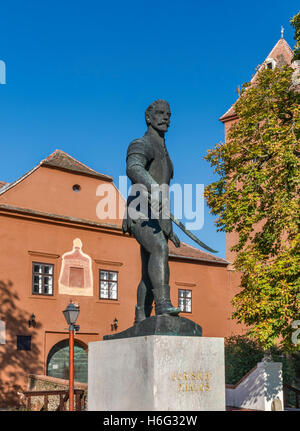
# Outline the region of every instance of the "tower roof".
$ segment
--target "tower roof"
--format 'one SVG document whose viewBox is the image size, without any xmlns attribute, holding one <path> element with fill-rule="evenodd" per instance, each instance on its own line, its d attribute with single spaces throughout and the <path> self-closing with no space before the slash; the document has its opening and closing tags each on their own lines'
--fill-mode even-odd
<svg viewBox="0 0 300 431">
<path fill-rule="evenodd" d="M 276 61 L 276 65 L 281 66 L 287 65 L 291 65 L 292 63 L 293 52 L 289 45 L 283 37 L 281 37 L 275 45 L 264 61 L 263 63 L 267 62 L 268 60 L 272 59 Z M 251 82 L 255 81 L 257 74 L 264 66 L 264 64 L 262 64 L 251 80 Z"/>
<path fill-rule="evenodd" d="M 261 71 L 265 63 L 269 61 L 275 61 L 277 66 L 291 65 L 292 63 L 293 52 L 286 40 L 282 36 L 275 45 L 271 51 L 260 66 L 256 73 L 253 76 L 250 82 L 252 83 L 255 82 L 258 72 Z M 236 102 L 218 119 L 224 123 L 232 118 L 236 117 L 234 106 Z"/>
</svg>

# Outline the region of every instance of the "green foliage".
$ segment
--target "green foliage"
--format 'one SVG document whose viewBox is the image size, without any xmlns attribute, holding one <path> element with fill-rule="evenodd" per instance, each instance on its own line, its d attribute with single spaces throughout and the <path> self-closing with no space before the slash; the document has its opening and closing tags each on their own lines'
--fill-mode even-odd
<svg viewBox="0 0 300 431">
<path fill-rule="evenodd" d="M 294 39 L 296 40 L 296 44 L 294 48 L 294 55 L 293 60 L 300 60 L 300 12 L 299 12 L 291 19 L 291 23 L 295 30 L 295 32 Z"/>
<path fill-rule="evenodd" d="M 233 300 L 234 310 L 233 317 L 249 326 L 249 334 L 263 344 L 266 349 L 279 342 L 285 349 L 294 350 L 298 349 L 292 342 L 292 332 L 291 321 L 300 319 L 299 299 L 300 285 L 299 269 L 300 265 L 299 252 L 300 244 L 299 221 L 299 158 L 300 118 L 299 95 L 291 87 L 293 68 L 285 66 L 274 70 L 266 69 L 259 71 L 254 83 L 244 85 L 235 107 L 238 120 L 230 129 L 226 142 L 216 145 L 205 158 L 213 167 L 219 179 L 206 187 L 205 195 L 212 213 L 218 216 L 216 223 L 219 231 L 238 232 L 238 240 L 231 250 L 236 252 L 234 266 L 242 275 L 240 291 Z"/>
<path fill-rule="evenodd" d="M 245 336 L 233 336 L 225 339 L 225 380 L 226 384 L 235 384 L 259 362 L 263 359 L 263 353 L 256 342 Z"/>
<path fill-rule="evenodd" d="M 297 376 L 296 369 L 296 362 L 294 358 L 291 354 L 287 354 L 281 349 L 276 346 L 274 346 L 270 348 L 270 351 L 273 362 L 280 362 L 282 363 L 283 379 L 283 383 L 286 384 L 290 385 L 295 386 L 296 374 Z"/>
<path fill-rule="evenodd" d="M 262 361 L 264 354 L 264 349 L 258 342 L 244 335 L 242 336 L 232 336 L 225 339 L 225 378 L 226 384 L 235 384 L 258 363 Z M 283 383 L 286 384 L 293 385 L 296 377 L 296 361 L 292 356 L 285 354 L 280 348 L 273 346 L 270 351 L 272 361 L 282 363 L 283 377 Z M 299 367 L 299 358 L 297 364 Z"/>
</svg>

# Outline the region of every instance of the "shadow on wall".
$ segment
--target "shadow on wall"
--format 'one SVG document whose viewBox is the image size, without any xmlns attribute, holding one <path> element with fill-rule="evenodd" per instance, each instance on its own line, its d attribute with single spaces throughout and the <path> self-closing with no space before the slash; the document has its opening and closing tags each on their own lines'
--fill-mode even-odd
<svg viewBox="0 0 300 431">
<path fill-rule="evenodd" d="M 272 362 L 262 362 L 257 365 L 264 365 L 264 370 L 257 375 L 256 379 L 252 381 L 250 380 L 248 381 L 248 385 L 246 385 L 246 389 L 249 393 L 251 402 L 253 403 L 258 402 L 259 398 L 264 397 L 267 402 L 271 402 L 275 399 L 281 394 L 282 396 L 282 372 L 277 368 L 276 363 Z"/>
<path fill-rule="evenodd" d="M 37 374 L 42 373 L 42 365 L 39 361 L 40 351 L 36 344 L 36 336 L 38 331 L 42 325 L 37 323 L 35 328 L 29 327 L 28 322 L 32 313 L 25 310 L 20 307 L 20 299 L 11 281 L 5 282 L 0 280 L 0 319 L 5 326 L 5 331 L 2 331 L 2 338 L 0 348 L 0 407 L 18 406 L 20 403 L 20 397 L 17 393 L 27 388 L 21 385 L 27 384 L 27 378 L 28 374 Z M 21 348 L 29 349 L 30 350 L 18 350 Z M 18 336 L 25 336 L 25 338 L 18 338 Z"/>
<path fill-rule="evenodd" d="M 282 372 L 282 364 L 274 362 L 259 362 L 235 387 L 231 388 L 227 387 L 227 401 L 228 405 L 233 405 L 239 407 L 248 408 L 258 410 L 272 410 L 272 402 L 277 399 L 280 403 L 282 408 L 283 399 Z"/>
</svg>

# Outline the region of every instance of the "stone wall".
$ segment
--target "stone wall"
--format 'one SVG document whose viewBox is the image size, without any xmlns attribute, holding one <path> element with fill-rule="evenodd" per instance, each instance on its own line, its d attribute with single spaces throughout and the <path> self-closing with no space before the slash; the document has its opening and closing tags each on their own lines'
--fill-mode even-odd
<svg viewBox="0 0 300 431">
<path fill-rule="evenodd" d="M 28 375 L 28 391 L 41 391 L 68 390 L 69 386 L 69 381 L 48 376 L 42 375 Z M 52 411 L 56 410 L 59 404 L 59 395 L 50 395 L 49 397 L 48 410 Z M 37 397 L 32 397 L 32 406 L 31 410 L 40 410 L 43 405 L 43 397 Z M 74 389 L 81 389 L 85 391 L 86 398 L 85 403 L 85 411 L 87 407 L 87 389 L 88 385 L 86 383 L 74 382 Z M 68 410 L 68 401 L 66 406 Z"/>
</svg>

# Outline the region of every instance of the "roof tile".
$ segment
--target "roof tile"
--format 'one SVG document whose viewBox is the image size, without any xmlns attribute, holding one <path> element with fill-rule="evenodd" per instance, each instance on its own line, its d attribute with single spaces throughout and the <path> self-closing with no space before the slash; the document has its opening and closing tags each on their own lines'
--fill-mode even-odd
<svg viewBox="0 0 300 431">
<path fill-rule="evenodd" d="M 187 258 L 200 260 L 213 262 L 217 263 L 228 264 L 226 260 L 216 256 L 210 253 L 202 251 L 195 247 L 189 245 L 183 242 L 181 242 L 180 247 L 176 248 L 173 243 L 169 241 L 169 254 L 170 256 Z"/>
<path fill-rule="evenodd" d="M 49 156 L 41 162 L 41 166 L 45 166 L 57 168 L 66 170 L 76 172 L 87 175 L 89 175 L 109 181 L 114 180 L 110 176 L 102 174 L 90 168 L 63 151 L 59 150 L 56 150 Z"/>
</svg>

